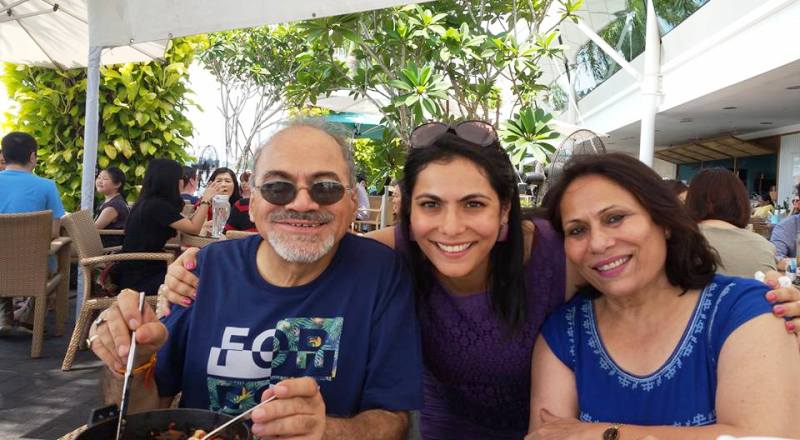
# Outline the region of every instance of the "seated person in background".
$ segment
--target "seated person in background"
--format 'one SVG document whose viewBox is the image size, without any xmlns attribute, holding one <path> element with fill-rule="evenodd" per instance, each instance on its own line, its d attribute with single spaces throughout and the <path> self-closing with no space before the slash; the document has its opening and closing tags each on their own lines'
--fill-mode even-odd
<svg viewBox="0 0 800 440">
<path fill-rule="evenodd" d="M 759 206 L 754 209 L 752 215 L 753 217 L 762 218 L 768 218 L 773 211 L 774 207 L 773 200 L 768 196 L 760 196 Z"/>
<path fill-rule="evenodd" d="M 218 186 L 218 195 L 229 195 L 228 201 L 230 206 L 229 217 L 223 230 L 236 230 L 255 231 L 255 226 L 249 218 L 249 200 L 241 203 L 242 198 L 240 187 L 234 172 L 228 168 L 221 167 L 216 169 L 209 178 L 209 185 L 214 184 Z M 208 219 L 199 235 L 210 236 L 213 218 L 213 203 L 208 208 Z"/>
<path fill-rule="evenodd" d="M 124 173 L 118 168 L 114 167 L 110 167 L 99 172 L 95 182 L 98 193 L 104 196 L 104 201 L 96 211 L 95 223 L 96 229 L 103 229 L 124 230 L 127 219 L 130 213 L 130 209 L 127 204 L 124 193 L 124 187 L 126 179 Z M 101 239 L 104 247 L 121 246 L 123 242 L 124 236 L 120 235 L 102 235 Z"/>
<path fill-rule="evenodd" d="M 19 132 L 11 132 L 2 139 L 1 145 L 6 168 L 0 172 L 0 214 L 9 214 L 51 210 L 53 216 L 52 237 L 58 237 L 60 226 L 60 219 L 65 213 L 57 187 L 53 181 L 34 175 L 33 170 L 36 165 L 38 144 L 30 134 Z M 12 297 L 0 298 L 0 336 L 12 332 L 17 324 L 31 324 L 33 316 L 33 298 L 25 298 L 19 301 L 15 312 Z M 55 263 L 51 263 L 51 271 L 55 270 Z"/>
<path fill-rule="evenodd" d="M 328 124 L 298 122 L 276 133 L 256 154 L 251 213 L 260 235 L 210 244 L 197 253 L 197 294 L 190 308 L 174 305 L 168 317 L 159 322 L 150 308 L 140 317 L 135 292 L 125 291 L 90 329 L 90 347 L 111 369 L 119 372 L 127 355 L 130 328 L 137 329 L 137 366 L 143 365 L 159 348 L 155 370 L 156 387 L 143 386 L 144 373 L 137 375 L 131 389 L 130 412 L 168 406 L 175 394 L 182 391 L 181 406 L 238 415 L 276 394 L 279 398 L 252 413 L 253 433 L 260 438 L 347 439 L 405 439 L 408 422 L 408 412 L 421 406 L 421 353 L 410 278 L 401 260 L 388 247 L 369 239 L 346 233 L 356 210 L 355 194 L 346 187 L 354 187 L 352 150 L 342 136 Z M 119 398 L 122 376 L 116 376 L 106 388 L 107 398 Z"/>
<path fill-rule="evenodd" d="M 706 168 L 698 173 L 692 180 L 685 203 L 690 216 L 698 223 L 701 232 L 711 246 L 718 252 L 720 259 L 719 273 L 748 278 L 752 278 L 756 271 L 776 270 L 775 259 L 775 246 L 760 235 L 745 229 L 750 218 L 750 207 L 746 189 L 741 180 L 728 170 L 723 168 Z"/>
<path fill-rule="evenodd" d="M 800 233 L 800 215 L 790 215 L 784 219 L 778 224 L 774 226 L 771 235 L 770 240 L 776 248 L 775 257 L 777 264 L 779 270 L 786 270 L 786 263 L 784 259 L 789 258 L 797 258 L 796 242 L 798 233 Z M 800 184 L 795 190 L 800 191 Z"/>
<path fill-rule="evenodd" d="M 650 435 L 662 440 L 696 438 L 716 439 L 718 435 L 768 435 L 797 438 L 800 409 L 795 403 L 800 387 L 796 377 L 800 364 L 795 337 L 784 332 L 782 322 L 772 317 L 765 295 L 769 288 L 758 281 L 716 274 L 716 256 L 693 221 L 654 171 L 630 156 L 615 154 L 575 157 L 565 166 L 562 176 L 549 193 L 548 213 L 553 224 L 563 235 L 566 255 L 588 283 L 580 293 L 548 318 L 534 347 L 529 438 L 640 438 Z"/>
<path fill-rule="evenodd" d="M 672 192 L 682 201 L 680 202 L 685 202 L 687 197 L 687 192 L 689 188 L 683 181 L 674 179 L 664 179 L 664 181 Z"/>
<path fill-rule="evenodd" d="M 356 220 L 365 220 L 369 218 L 369 212 L 366 210 L 370 208 L 369 196 L 366 187 L 367 184 L 365 176 L 359 174 L 357 177 L 357 182 L 355 187 L 357 198 L 358 208 L 356 216 Z"/>
<path fill-rule="evenodd" d="M 246 170 L 240 174 L 239 180 L 241 193 L 241 197 L 244 198 L 249 199 L 251 195 L 251 189 L 250 184 L 251 172 Z"/>
<path fill-rule="evenodd" d="M 191 234 L 199 234 L 209 212 L 205 209 L 198 209 L 190 220 L 181 215 L 184 203 L 179 193 L 179 183 L 182 176 L 182 168 L 176 161 L 168 159 L 151 159 L 145 173 L 140 195 L 131 212 L 128 219 L 122 248 L 122 252 L 162 252 L 167 241 L 178 231 Z M 164 261 L 122 261 L 115 267 L 114 274 L 115 283 L 121 288 L 128 288 L 154 295 L 162 282 L 166 273 L 166 265 Z M 207 186 L 199 205 L 208 205 L 217 190 L 217 184 Z"/>
<path fill-rule="evenodd" d="M 198 184 L 197 183 L 197 169 L 189 166 L 183 166 L 183 172 L 180 183 L 180 196 L 183 200 L 192 204 L 198 204 L 199 198 L 193 194 L 197 191 Z"/>
<path fill-rule="evenodd" d="M 795 215 L 800 214 L 800 195 L 796 194 L 792 196 L 791 204 L 792 202 L 792 207 L 789 214 L 791 215 Z"/>
</svg>

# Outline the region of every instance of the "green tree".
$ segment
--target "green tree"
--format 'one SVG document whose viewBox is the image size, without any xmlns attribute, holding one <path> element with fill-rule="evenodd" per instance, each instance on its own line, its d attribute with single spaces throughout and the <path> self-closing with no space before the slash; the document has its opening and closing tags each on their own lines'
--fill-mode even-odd
<svg viewBox="0 0 800 440">
<path fill-rule="evenodd" d="M 258 133 L 268 126 L 273 118 L 286 109 L 284 97 L 287 84 L 294 81 L 299 65 L 298 56 L 306 50 L 305 38 L 295 25 L 268 26 L 215 33 L 208 36 L 209 46 L 199 54 L 199 58 L 206 70 L 212 74 L 220 85 L 220 111 L 223 118 L 225 138 L 225 162 L 235 161 L 233 166 L 237 171 L 246 167 L 254 152 L 254 142 Z"/>
<path fill-rule="evenodd" d="M 129 183 L 128 201 L 134 200 L 139 191 L 130 189 L 140 184 L 148 161 L 155 157 L 167 157 L 183 163 L 190 159 L 185 150 L 186 140 L 192 133 L 192 123 L 183 115 L 186 108 L 194 103 L 187 97 L 188 67 L 203 39 L 185 38 L 170 41 L 165 60 L 100 67 L 101 80 L 99 99 L 101 116 L 98 143 L 98 167 L 118 166 L 126 175 Z M 66 210 L 71 211 L 79 208 L 82 166 L 86 84 L 86 73 L 85 69 L 59 70 L 6 63 L 2 78 L 9 97 L 16 102 L 16 107 L 4 115 L 4 129 L 28 132 L 39 142 L 37 174 L 56 180 Z"/>
<path fill-rule="evenodd" d="M 442 0 L 435 2 L 306 21 L 298 25 L 306 31 L 310 49 L 299 58 L 302 65 L 295 82 L 287 89 L 287 97 L 297 105 L 315 101 L 318 96 L 344 89 L 355 97 L 368 99 L 382 112 L 384 125 L 399 139 L 398 148 L 408 145 L 411 129 L 425 120 L 483 119 L 498 124 L 501 99 L 499 84 L 504 81 L 510 85 L 513 96 L 512 108 L 535 107 L 537 96 L 548 87 L 538 82 L 542 73 L 537 64 L 542 58 L 560 56 L 561 48 L 557 43 L 557 23 L 547 29 L 540 28 L 546 11 L 556 4 L 561 4 L 563 19 L 572 17 L 583 0 L 533 0 L 526 3 L 513 0 Z"/>
</svg>

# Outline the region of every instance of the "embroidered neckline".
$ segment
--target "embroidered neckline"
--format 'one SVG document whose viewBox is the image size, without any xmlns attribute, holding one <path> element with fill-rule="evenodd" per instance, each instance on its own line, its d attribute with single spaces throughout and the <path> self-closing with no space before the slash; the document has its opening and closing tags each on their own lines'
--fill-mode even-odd
<svg viewBox="0 0 800 440">
<path fill-rule="evenodd" d="M 581 306 L 584 318 L 582 325 L 588 337 L 587 342 L 593 353 L 599 357 L 599 366 L 611 376 L 616 376 L 620 385 L 624 388 L 636 389 L 641 387 L 644 391 L 650 391 L 654 388 L 661 385 L 664 380 L 670 380 L 674 378 L 677 372 L 683 365 L 682 359 L 691 355 L 698 341 L 698 334 L 703 331 L 707 317 L 706 313 L 711 306 L 710 294 L 716 287 L 716 282 L 712 281 L 702 291 L 693 311 L 692 316 L 679 342 L 665 363 L 654 372 L 645 376 L 641 376 L 628 372 L 615 363 L 609 354 L 597 330 L 597 324 L 591 300 L 586 299 Z"/>
</svg>

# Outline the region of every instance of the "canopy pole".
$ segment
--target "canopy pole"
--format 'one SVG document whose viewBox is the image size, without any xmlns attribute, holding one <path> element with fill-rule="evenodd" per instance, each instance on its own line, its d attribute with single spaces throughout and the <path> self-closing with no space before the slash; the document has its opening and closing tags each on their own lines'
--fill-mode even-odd
<svg viewBox="0 0 800 440">
<path fill-rule="evenodd" d="M 92 211 L 94 202 L 94 184 L 97 153 L 99 118 L 99 70 L 102 47 L 91 46 L 89 50 L 87 73 L 87 94 L 85 112 L 85 120 L 83 166 L 81 198 L 81 209 Z"/>
<path fill-rule="evenodd" d="M 89 48 L 87 71 L 87 82 L 85 116 L 83 161 L 83 166 L 81 192 L 81 209 L 92 212 L 94 203 L 94 191 L 95 169 L 97 158 L 97 153 L 99 122 L 99 106 L 100 66 L 102 47 L 94 46 Z M 83 278 L 79 273 L 77 290 L 76 321 L 83 302 Z"/>
<path fill-rule="evenodd" d="M 641 87 L 642 115 L 640 127 L 640 143 L 639 160 L 652 168 L 654 157 L 655 129 L 655 120 L 659 105 L 660 85 L 660 60 L 661 42 L 653 0 L 647 0 L 646 43 L 645 48 L 644 73 Z"/>
</svg>

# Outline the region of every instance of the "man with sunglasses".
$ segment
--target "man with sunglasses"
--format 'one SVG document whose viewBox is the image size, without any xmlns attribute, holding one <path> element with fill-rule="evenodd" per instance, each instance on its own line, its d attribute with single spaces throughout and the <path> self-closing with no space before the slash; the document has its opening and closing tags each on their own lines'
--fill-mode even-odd
<svg viewBox="0 0 800 440">
<path fill-rule="evenodd" d="M 306 121 L 295 123 L 278 132 L 256 153 L 250 215 L 260 235 L 211 245 L 197 253 L 195 274 L 198 279 L 190 308 L 175 307 L 160 323 L 149 308 L 141 316 L 134 291 L 124 291 L 114 306 L 103 312 L 90 330 L 89 346 L 111 369 L 116 378 L 106 390 L 107 398 L 118 398 L 121 387 L 118 373 L 127 357 L 131 330 L 137 329 L 136 376 L 131 391 L 131 411 L 167 405 L 178 392 L 182 392 L 181 405 L 236 415 L 275 395 L 279 398 L 252 412 L 253 433 L 260 437 L 391 439 L 404 439 L 408 423 L 408 411 L 421 407 L 421 358 L 410 278 L 394 252 L 379 243 L 346 232 L 356 212 L 352 153 L 344 139 L 332 127 Z M 156 388 L 144 385 L 149 362 L 154 362 Z"/>
</svg>

